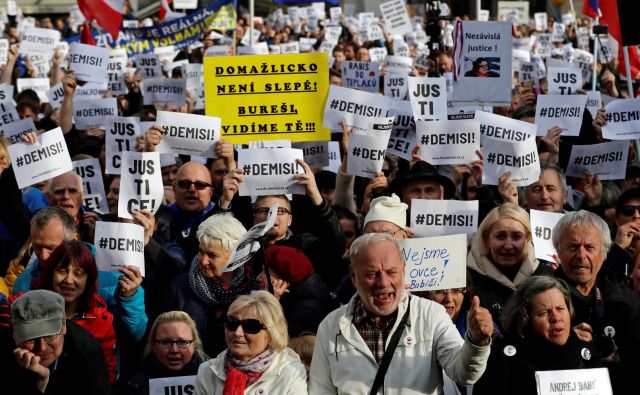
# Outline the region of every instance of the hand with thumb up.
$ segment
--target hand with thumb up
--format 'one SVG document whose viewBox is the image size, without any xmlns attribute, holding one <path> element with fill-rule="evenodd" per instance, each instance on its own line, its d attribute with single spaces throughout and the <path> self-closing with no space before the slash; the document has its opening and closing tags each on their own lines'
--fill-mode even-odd
<svg viewBox="0 0 640 395">
<path fill-rule="evenodd" d="M 468 334 L 471 341 L 477 345 L 486 345 L 490 343 L 491 336 L 493 332 L 493 323 L 491 315 L 487 309 L 480 306 L 480 300 L 478 296 L 473 296 L 472 301 L 471 308 L 468 314 L 467 321 L 468 319 Z"/>
</svg>

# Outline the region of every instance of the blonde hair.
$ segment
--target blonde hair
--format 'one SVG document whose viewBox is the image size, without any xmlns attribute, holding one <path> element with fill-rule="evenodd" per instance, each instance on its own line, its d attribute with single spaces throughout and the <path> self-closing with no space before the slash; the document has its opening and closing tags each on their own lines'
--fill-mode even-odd
<svg viewBox="0 0 640 395">
<path fill-rule="evenodd" d="M 0 160 L 4 159 L 6 158 L 9 162 L 10 164 L 10 157 L 8 153 L 8 146 L 10 145 L 9 140 L 2 136 L 0 136 Z"/>
<path fill-rule="evenodd" d="M 314 334 L 308 333 L 289 339 L 289 347 L 299 355 L 304 364 L 310 364 L 312 359 L 316 337 Z"/>
<path fill-rule="evenodd" d="M 530 222 L 528 213 L 521 207 L 513 203 L 505 203 L 492 209 L 479 226 L 476 235 L 474 243 L 478 246 L 479 253 L 483 256 L 488 256 L 490 252 L 486 242 L 488 236 L 494 224 L 499 220 L 505 218 L 509 218 L 521 223 L 525 230 L 527 242 L 523 250 L 523 256 L 529 255 L 531 251 L 530 252 L 532 238 Z"/>
<path fill-rule="evenodd" d="M 232 315 L 236 312 L 246 307 L 252 308 L 260 320 L 266 327 L 271 339 L 270 343 L 270 347 L 277 352 L 283 351 L 286 347 L 289 340 L 287 326 L 282 307 L 277 299 L 273 295 L 266 291 L 257 291 L 251 294 L 239 296 L 230 306 L 226 315 Z"/>
<path fill-rule="evenodd" d="M 144 356 L 148 355 L 151 350 L 151 343 L 155 337 L 157 330 L 159 326 L 166 323 L 179 322 L 185 323 L 191 331 L 195 346 L 195 350 L 199 353 L 204 356 L 201 339 L 194 321 L 185 311 L 170 311 L 161 314 L 157 317 L 152 325 L 149 336 L 146 348 L 145 346 Z"/>
</svg>

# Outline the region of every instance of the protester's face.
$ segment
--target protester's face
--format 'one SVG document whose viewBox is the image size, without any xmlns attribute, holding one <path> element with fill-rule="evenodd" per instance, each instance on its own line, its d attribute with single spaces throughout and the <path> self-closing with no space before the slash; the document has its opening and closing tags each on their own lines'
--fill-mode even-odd
<svg viewBox="0 0 640 395">
<path fill-rule="evenodd" d="M 331 75 L 329 81 L 331 86 L 332 85 L 341 86 L 341 77 L 335 75 Z"/>
<path fill-rule="evenodd" d="M 174 187 L 175 196 L 177 205 L 184 211 L 188 213 L 197 213 L 202 211 L 210 202 L 214 190 L 210 186 L 198 191 L 193 183 L 203 183 L 211 185 L 211 179 L 210 174 L 206 167 L 200 163 L 190 162 L 182 166 L 178 172 L 177 178 Z M 192 182 L 188 188 L 184 188 L 180 186 L 180 182 Z"/>
<path fill-rule="evenodd" d="M 528 208 L 542 211 L 557 212 L 562 212 L 563 207 L 566 202 L 567 196 L 567 192 L 562 189 L 562 185 L 557 172 L 552 169 L 548 169 L 541 172 L 540 176 L 538 181 L 530 185 L 525 188 L 525 203 Z"/>
<path fill-rule="evenodd" d="M 477 198 L 477 189 L 478 187 L 476 181 L 474 177 L 469 177 L 466 182 L 467 192 L 466 200 L 476 200 Z"/>
<path fill-rule="evenodd" d="M 429 292 L 428 298 L 444 306 L 447 313 L 454 322 L 457 318 L 461 309 L 462 304 L 464 299 L 464 288 L 455 288 L 453 289 L 448 289 L 436 291 Z"/>
<path fill-rule="evenodd" d="M 87 283 L 87 273 L 82 268 L 75 264 L 72 263 L 65 267 L 59 265 L 55 270 L 53 276 L 53 282 L 52 287 L 54 292 L 56 292 L 62 296 L 67 304 L 76 302 L 85 291 Z"/>
<path fill-rule="evenodd" d="M 344 61 L 345 59 L 345 55 L 343 51 L 335 51 L 333 55 L 335 60 L 335 62 L 339 62 L 340 63 Z"/>
<path fill-rule="evenodd" d="M 51 254 L 53 250 L 61 244 L 64 240 L 64 228 L 62 222 L 57 218 L 52 218 L 48 223 L 41 227 L 32 226 L 30 232 L 30 238 L 32 242 L 32 248 L 38 259 L 41 262 L 45 261 Z"/>
<path fill-rule="evenodd" d="M 409 182 L 402 188 L 403 202 L 410 205 L 411 203 L 411 199 L 419 199 L 442 200 L 444 196 L 444 191 L 441 185 L 435 181 L 431 180 L 415 180 Z"/>
<path fill-rule="evenodd" d="M 222 159 L 215 159 L 212 164 L 210 170 L 213 185 L 221 190 L 224 177 L 228 173 L 228 169 L 226 165 Z"/>
<path fill-rule="evenodd" d="M 62 324 L 61 331 L 58 335 L 54 335 L 32 339 L 29 341 L 20 343 L 16 342 L 16 345 L 31 352 L 40 358 L 39 364 L 48 369 L 62 353 L 64 342 L 64 337 L 66 333 L 66 320 L 62 320 Z"/>
<path fill-rule="evenodd" d="M 367 223 L 363 230 L 363 233 L 387 233 L 398 239 L 404 239 L 409 238 L 409 234 L 406 230 L 392 222 L 381 220 L 375 220 Z"/>
<path fill-rule="evenodd" d="M 638 255 L 634 264 L 633 269 L 630 275 L 631 283 L 632 286 L 635 292 L 639 295 L 640 295 L 640 255 Z"/>
<path fill-rule="evenodd" d="M 363 48 L 358 49 L 357 56 L 357 60 L 360 61 L 367 62 L 371 61 L 371 59 L 369 51 L 367 48 L 361 47 Z"/>
<path fill-rule="evenodd" d="M 452 59 L 447 56 L 443 55 L 442 55 L 438 57 L 437 61 L 437 65 L 440 72 L 441 73 L 453 72 L 452 71 Z"/>
<path fill-rule="evenodd" d="M 345 218 L 341 218 L 340 222 L 344 237 L 345 237 L 346 243 L 345 247 L 348 249 L 357 236 L 357 230 L 355 221 Z"/>
<path fill-rule="evenodd" d="M 616 225 L 621 226 L 627 223 L 631 222 L 635 222 L 640 224 L 640 199 L 633 198 L 624 202 L 621 208 L 616 214 Z"/>
<path fill-rule="evenodd" d="M 195 351 L 195 343 L 193 333 L 187 324 L 181 321 L 169 321 L 161 324 L 157 326 L 154 338 L 150 342 L 152 350 L 155 356 L 161 364 L 171 371 L 180 371 L 191 362 Z M 181 348 L 175 343 L 181 341 L 192 342 L 185 348 Z M 169 341 L 173 342 L 167 347 Z"/>
<path fill-rule="evenodd" d="M 120 184 L 120 177 L 116 177 L 110 184 L 106 198 L 110 214 L 116 214 L 118 210 L 118 204 Z"/>
<path fill-rule="evenodd" d="M 488 231 L 485 236 L 485 242 L 489 250 L 491 261 L 498 266 L 508 267 L 520 264 L 523 258 L 523 252 L 527 242 L 527 235 L 525 227 L 522 223 L 511 218 L 499 218 Z"/>
<path fill-rule="evenodd" d="M 234 332 L 225 328 L 225 338 L 229 351 L 233 357 L 242 361 L 247 361 L 260 354 L 266 350 L 269 346 L 271 339 L 270 335 L 267 329 L 263 329 L 256 334 L 250 334 L 245 332 L 243 326 L 239 325 Z M 247 306 L 231 314 L 239 320 L 252 319 L 260 320 L 252 306 Z"/>
<path fill-rule="evenodd" d="M 79 183 L 75 173 L 66 173 L 55 178 L 51 181 L 48 194 L 48 198 L 51 206 L 58 206 L 62 208 L 75 219 L 77 219 L 84 199 L 82 187 Z"/>
<path fill-rule="evenodd" d="M 355 261 L 350 267 L 350 276 L 366 311 L 378 316 L 387 316 L 396 311 L 404 293 L 404 263 L 396 247 L 389 241 L 385 240 L 362 247 L 357 256 Z"/>
<path fill-rule="evenodd" d="M 557 251 L 561 262 L 560 266 L 569 280 L 572 284 L 583 288 L 590 289 L 595 282 L 596 276 L 606 256 L 607 252 L 603 248 L 599 229 L 594 226 L 588 225 L 580 225 L 569 229 L 565 228 L 561 234 Z"/>
<path fill-rule="evenodd" d="M 163 185 L 167 186 L 171 186 L 175 182 L 180 166 L 176 164 L 172 164 L 174 165 L 165 166 L 161 168 L 162 177 Z"/>
<path fill-rule="evenodd" d="M 530 302 L 529 325 L 534 333 L 557 345 L 564 345 L 567 341 L 569 337 L 571 328 L 570 323 L 570 312 L 561 291 L 556 288 L 552 288 L 538 294 L 533 297 Z"/>
<path fill-rule="evenodd" d="M 285 237 L 292 222 L 292 218 L 290 206 L 288 202 L 281 198 L 272 196 L 270 196 L 257 201 L 254 210 L 254 225 L 265 221 L 268 216 L 268 210 L 273 204 L 278 203 L 280 208 L 287 209 L 288 213 L 278 214 L 273 227 L 266 234 L 267 239 L 272 240 L 279 240 Z"/>
<path fill-rule="evenodd" d="M 353 47 L 351 46 L 347 46 L 344 48 L 344 52 L 345 60 L 355 60 L 355 51 Z"/>
<path fill-rule="evenodd" d="M 229 251 L 223 248 L 221 241 L 217 239 L 213 239 L 210 243 L 205 244 L 201 242 L 199 247 L 198 262 L 201 271 L 204 277 L 209 279 L 220 278 L 223 274 L 222 270 L 227 262 L 230 255 Z"/>
<path fill-rule="evenodd" d="M 39 120 L 38 119 L 38 114 L 33 111 L 32 110 L 32 109 L 28 107 L 24 107 L 19 111 L 19 115 L 20 119 L 23 119 L 30 118 L 35 121 Z"/>
</svg>

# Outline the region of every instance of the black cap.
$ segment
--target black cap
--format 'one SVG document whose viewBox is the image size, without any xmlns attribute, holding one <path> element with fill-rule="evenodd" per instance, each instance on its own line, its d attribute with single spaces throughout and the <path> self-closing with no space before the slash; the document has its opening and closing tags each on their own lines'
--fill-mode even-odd
<svg viewBox="0 0 640 395">
<path fill-rule="evenodd" d="M 411 168 L 408 174 L 398 180 L 394 189 L 398 195 L 402 196 L 402 190 L 407 183 L 417 180 L 432 180 L 444 187 L 444 199 L 452 199 L 455 194 L 455 185 L 451 179 L 439 173 L 436 167 L 424 161 L 418 161 Z"/>
</svg>

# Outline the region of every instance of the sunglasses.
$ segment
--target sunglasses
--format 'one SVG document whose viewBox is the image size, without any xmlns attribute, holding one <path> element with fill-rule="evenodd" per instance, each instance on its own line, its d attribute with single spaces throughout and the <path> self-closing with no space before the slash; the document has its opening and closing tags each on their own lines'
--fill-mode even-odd
<svg viewBox="0 0 640 395">
<path fill-rule="evenodd" d="M 249 334 L 257 334 L 262 330 L 266 329 L 265 325 L 260 321 L 256 319 L 248 319 L 240 320 L 233 316 L 227 316 L 225 320 L 225 328 L 231 332 L 235 332 L 239 326 L 242 326 L 243 332 Z"/>
<path fill-rule="evenodd" d="M 640 206 L 627 205 L 623 205 L 620 209 L 620 213 L 621 215 L 629 217 L 634 215 L 636 211 L 636 210 L 640 211 Z"/>
<path fill-rule="evenodd" d="M 190 189 L 192 185 L 193 185 L 195 189 L 199 191 L 212 187 L 212 185 L 208 183 L 200 181 L 196 181 L 194 182 L 187 180 L 180 180 L 175 183 L 182 189 L 186 190 Z"/>
</svg>

